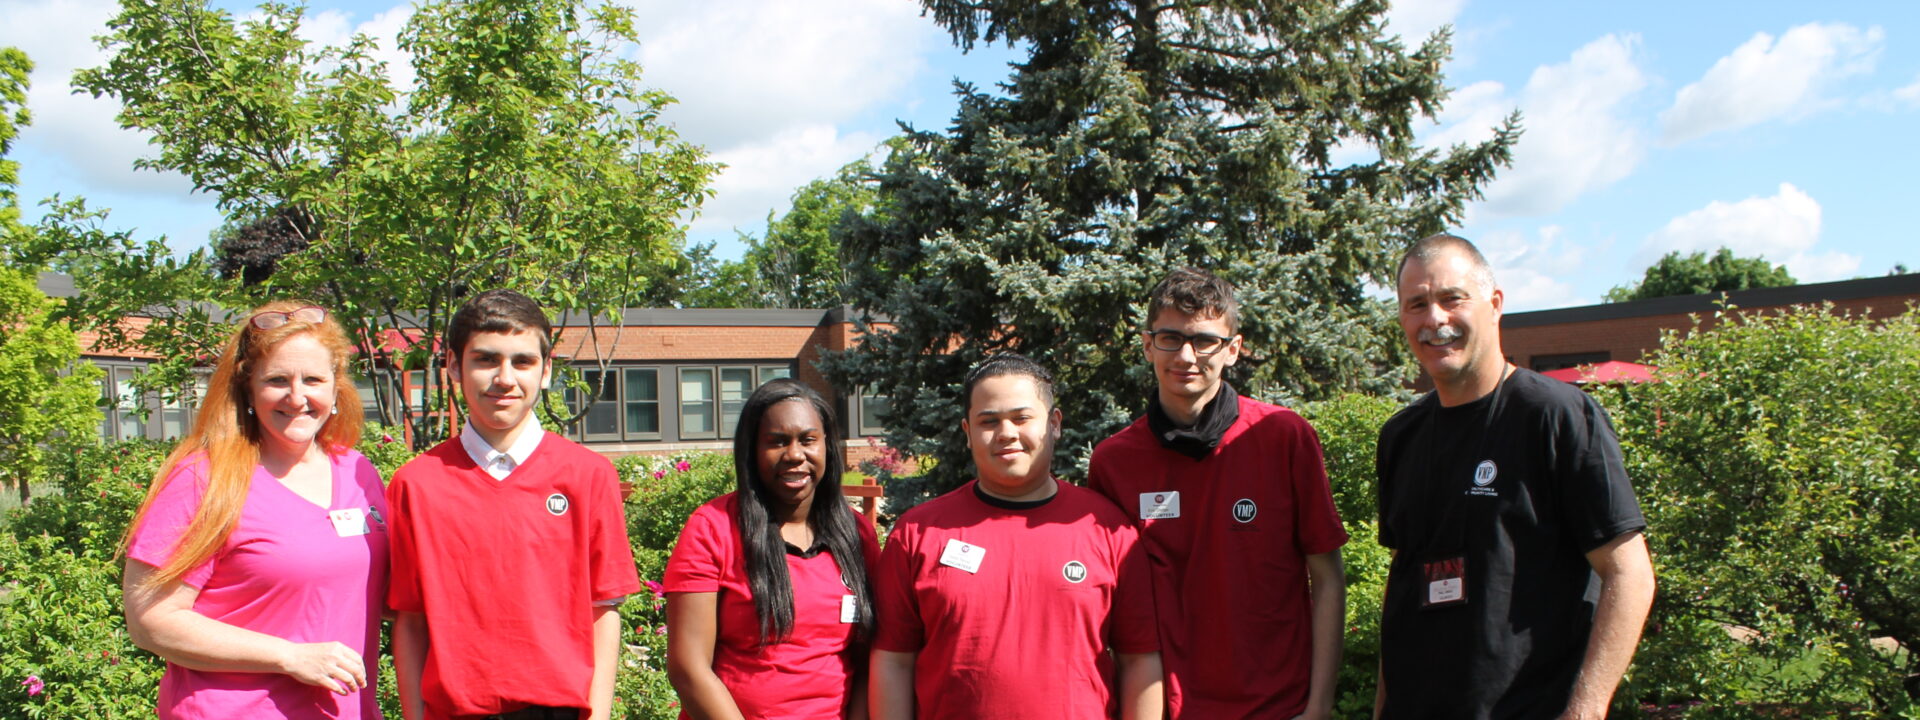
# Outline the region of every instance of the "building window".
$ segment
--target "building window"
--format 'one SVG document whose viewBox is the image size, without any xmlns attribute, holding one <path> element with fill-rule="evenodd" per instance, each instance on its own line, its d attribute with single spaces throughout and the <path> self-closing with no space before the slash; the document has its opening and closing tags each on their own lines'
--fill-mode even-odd
<svg viewBox="0 0 1920 720">
<path fill-rule="evenodd" d="M 581 423 L 582 438 L 589 441 L 620 440 L 619 373 L 591 369 L 582 371 L 582 378 L 586 384 L 587 392 L 592 393 L 594 400 L 587 408 Z"/>
<path fill-rule="evenodd" d="M 1590 365 L 1610 361 L 1610 353 L 1606 351 L 1589 352 L 1534 356 L 1530 362 L 1531 369 L 1536 372 L 1544 372 L 1574 367 L 1582 365 Z"/>
<path fill-rule="evenodd" d="M 792 377 L 792 371 L 790 367 L 786 366 L 761 366 L 759 369 L 759 381 L 761 385 L 772 380 Z"/>
<path fill-rule="evenodd" d="M 623 390 L 625 427 L 625 438 L 632 440 L 656 440 L 660 438 L 659 385 L 658 370 L 653 368 L 628 368 L 623 371 L 624 386 Z"/>
<path fill-rule="evenodd" d="M 712 438 L 717 437 L 713 402 L 716 396 L 714 389 L 715 371 L 709 368 L 681 368 L 679 372 L 680 434 L 681 438 Z"/>
<path fill-rule="evenodd" d="M 719 369 L 720 377 L 720 397 L 721 419 L 719 429 L 721 437 L 731 437 L 738 424 L 740 413 L 746 399 L 757 385 L 754 381 L 755 369 L 751 367 L 725 367 Z"/>
<path fill-rule="evenodd" d="M 125 366 L 109 367 L 107 395 L 109 402 L 109 419 L 113 424 L 109 439 L 126 440 L 146 436 L 146 424 L 141 413 L 142 399 L 131 383 L 137 372 L 137 368 Z"/>
<path fill-rule="evenodd" d="M 858 416 L 856 426 L 857 434 L 861 436 L 872 436 L 885 434 L 886 430 L 881 418 L 890 410 L 890 397 L 876 392 L 869 388 L 863 387 L 859 395 Z"/>
</svg>

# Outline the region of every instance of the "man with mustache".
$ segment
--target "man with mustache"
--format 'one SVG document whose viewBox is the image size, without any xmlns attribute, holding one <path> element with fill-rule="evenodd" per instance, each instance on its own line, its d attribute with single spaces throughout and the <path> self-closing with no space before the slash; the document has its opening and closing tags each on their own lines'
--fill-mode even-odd
<svg viewBox="0 0 1920 720">
<path fill-rule="evenodd" d="M 1646 526 L 1622 464 L 1620 448 L 1604 409 L 1578 389 L 1507 363 L 1498 336 L 1504 297 L 1484 257 L 1469 241 L 1443 233 L 1418 241 L 1402 260 L 1398 282 L 1399 315 L 1405 337 L 1436 388 L 1397 414 L 1381 430 L 1377 459 L 1381 543 L 1394 551 L 1383 610 L 1377 718 L 1602 718 L 1633 653 L 1653 597 L 1654 577 L 1642 532 Z"/>
</svg>

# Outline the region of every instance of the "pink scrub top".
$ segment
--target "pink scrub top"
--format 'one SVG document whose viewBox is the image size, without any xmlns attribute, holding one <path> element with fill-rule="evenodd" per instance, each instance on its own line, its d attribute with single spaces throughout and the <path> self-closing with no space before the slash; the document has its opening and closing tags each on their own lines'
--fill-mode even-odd
<svg viewBox="0 0 1920 720">
<path fill-rule="evenodd" d="M 332 501 L 324 508 L 294 493 L 262 468 L 255 469 L 237 527 L 213 557 L 185 573 L 181 581 L 200 590 L 192 609 L 208 618 L 297 643 L 337 641 L 362 654 L 370 683 L 377 677 L 378 634 L 389 569 L 385 494 L 376 468 L 359 452 L 345 450 L 332 456 Z M 159 690 L 157 713 L 162 720 L 233 718 L 382 718 L 373 687 L 342 696 L 279 673 L 203 672 L 168 663 Z M 127 557 L 157 567 L 164 565 L 197 511 L 207 482 L 207 459 L 201 454 L 178 464 L 134 531 Z"/>
</svg>

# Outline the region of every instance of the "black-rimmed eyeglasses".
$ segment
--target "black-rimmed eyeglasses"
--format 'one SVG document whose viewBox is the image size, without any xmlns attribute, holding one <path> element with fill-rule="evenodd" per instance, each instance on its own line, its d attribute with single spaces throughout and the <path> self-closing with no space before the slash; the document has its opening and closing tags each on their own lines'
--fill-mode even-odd
<svg viewBox="0 0 1920 720">
<path fill-rule="evenodd" d="M 1188 335 L 1172 330 L 1160 330 L 1144 333 L 1149 339 L 1151 344 L 1155 349 L 1168 352 L 1178 352 L 1182 347 L 1190 344 L 1196 355 L 1204 356 L 1215 354 L 1225 347 L 1231 339 L 1204 333 Z"/>
<path fill-rule="evenodd" d="M 297 321 L 310 324 L 317 324 L 325 321 L 327 314 L 326 309 L 316 306 L 306 306 L 290 311 L 265 311 L 254 314 L 249 320 L 252 326 L 260 330 L 271 330 L 282 326 L 292 321 Z"/>
</svg>

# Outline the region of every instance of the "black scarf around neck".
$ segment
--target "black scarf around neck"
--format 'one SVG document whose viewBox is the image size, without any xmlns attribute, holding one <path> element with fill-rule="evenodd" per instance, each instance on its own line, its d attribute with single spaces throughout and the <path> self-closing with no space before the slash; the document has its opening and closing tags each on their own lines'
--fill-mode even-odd
<svg viewBox="0 0 1920 720">
<path fill-rule="evenodd" d="M 1162 407 L 1157 392 L 1150 397 L 1147 416 L 1149 426 L 1162 446 L 1197 460 L 1205 459 L 1219 444 L 1225 432 L 1234 424 L 1238 416 L 1237 394 L 1229 384 L 1223 381 L 1216 395 L 1201 411 L 1193 426 L 1189 428 L 1178 427 Z"/>
</svg>

